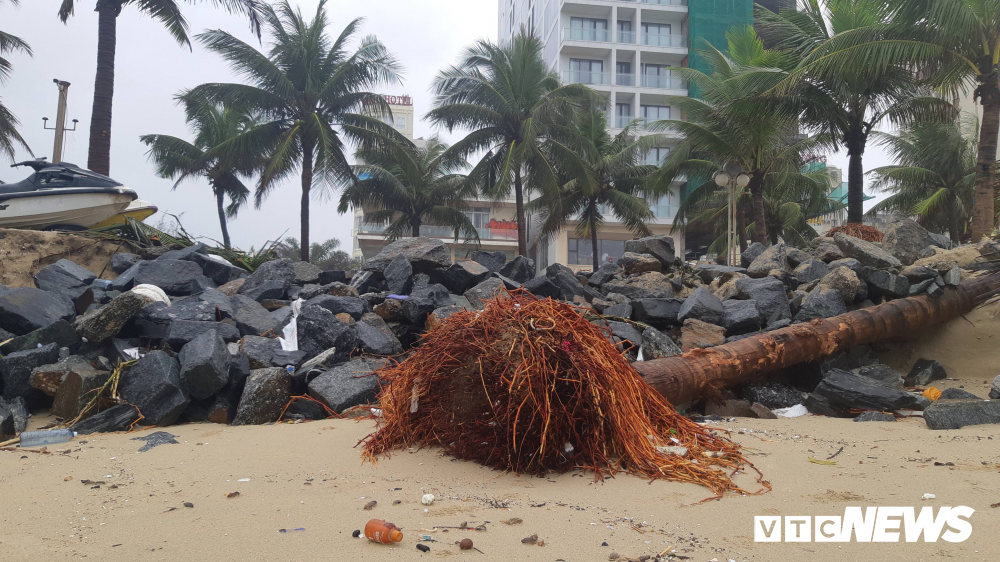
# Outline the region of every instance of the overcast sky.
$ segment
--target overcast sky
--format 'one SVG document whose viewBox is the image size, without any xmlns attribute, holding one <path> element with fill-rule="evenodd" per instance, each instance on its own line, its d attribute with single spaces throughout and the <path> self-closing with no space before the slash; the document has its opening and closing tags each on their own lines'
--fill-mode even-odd
<svg viewBox="0 0 1000 562">
<path fill-rule="evenodd" d="M 172 182 L 156 177 L 138 137 L 149 133 L 168 134 L 190 139 L 181 109 L 172 98 L 180 90 L 208 82 L 237 81 L 219 57 L 194 43 L 193 51 L 179 46 L 157 22 L 140 14 L 134 7 L 126 7 L 119 17 L 111 156 L 111 176 L 167 212 L 180 215 L 187 231 L 221 240 L 214 200 L 207 182 L 187 181 L 171 192 Z M 42 116 L 54 121 L 58 93 L 53 78 L 71 82 L 67 119 L 80 119 L 78 130 L 67 134 L 63 160 L 85 167 L 96 61 L 97 15 L 93 10 L 95 0 L 77 1 L 76 13 L 65 26 L 56 17 L 59 0 L 29 0 L 16 7 L 0 4 L 0 28 L 29 42 L 35 57 L 15 54 L 10 58 L 14 67 L 11 79 L 0 91 L 5 105 L 21 120 L 21 132 L 37 156 L 51 156 L 53 132 L 42 129 Z M 375 34 L 405 67 L 404 85 L 385 89 L 383 93 L 411 95 L 418 117 L 430 110 L 430 85 L 437 71 L 455 61 L 465 46 L 481 38 L 497 38 L 497 0 L 392 0 L 360 1 L 330 0 L 326 6 L 334 37 L 355 17 L 364 17 L 360 35 Z M 229 224 L 234 245 L 246 249 L 282 235 L 299 237 L 299 184 L 296 180 L 273 191 L 260 211 L 248 208 Z M 218 27 L 258 46 L 244 19 L 204 5 L 181 4 L 193 34 Z M 311 206 L 312 241 L 340 238 L 342 248 L 349 250 L 352 217 L 336 213 L 336 200 L 314 200 Z M 31 170 L 1 166 L 0 180 L 11 182 L 25 178 Z M 415 137 L 428 137 L 436 132 L 425 122 L 416 121 Z M 298 5 L 311 19 L 317 0 L 298 0 Z M 18 160 L 29 159 L 28 153 L 18 153 Z M 156 223 L 157 215 L 147 221 Z"/>
<path fill-rule="evenodd" d="M 172 98 L 179 90 L 207 82 L 237 81 L 220 58 L 194 43 L 193 51 L 179 46 L 157 22 L 139 14 L 135 7 L 126 7 L 119 17 L 111 160 L 111 176 L 137 191 L 140 197 L 156 204 L 162 211 L 179 215 L 188 232 L 221 240 L 213 197 L 206 181 L 188 181 L 172 192 L 172 181 L 156 178 L 139 135 L 157 133 L 190 138 L 181 111 Z M 55 17 L 59 0 L 28 0 L 16 8 L 4 3 L 0 8 L 0 28 L 29 42 L 34 51 L 33 59 L 19 53 L 10 57 L 14 67 L 11 80 L 0 91 L 5 104 L 21 120 L 21 132 L 37 156 L 51 156 L 53 133 L 42 129 L 42 116 L 54 119 L 58 92 L 52 78 L 70 81 L 68 119 L 80 119 L 78 130 L 67 134 L 63 160 L 86 167 L 89 125 L 96 63 L 97 15 L 92 8 L 96 0 L 82 0 L 66 26 Z M 365 17 L 360 33 L 377 35 L 405 66 L 404 85 L 386 89 L 384 93 L 413 96 L 416 114 L 421 117 L 431 106 L 430 85 L 437 71 L 456 60 L 463 48 L 479 38 L 497 38 L 497 0 L 394 0 L 360 1 L 331 0 L 327 7 L 334 36 L 353 18 Z M 283 235 L 299 237 L 299 187 L 296 179 L 272 192 L 261 210 L 247 209 L 229 224 L 234 245 L 247 249 Z M 331 198 L 312 202 L 312 241 L 339 238 L 343 249 L 350 250 L 352 216 L 336 214 L 336 194 Z M 257 45 L 243 18 L 204 5 L 182 5 L 193 35 L 209 28 L 221 28 Z M 866 170 L 888 162 L 880 148 L 870 146 L 865 159 Z M 25 168 L 11 169 L 0 166 L 0 180 L 11 182 L 27 176 Z M 426 121 L 416 120 L 415 137 L 427 137 L 435 133 Z M 830 154 L 829 163 L 842 167 L 846 179 L 846 153 Z M 315 11 L 317 0 L 298 0 L 299 7 L 311 17 Z M 442 132 L 441 138 L 454 142 L 454 137 Z M 148 219 L 155 224 L 159 215 Z"/>
</svg>

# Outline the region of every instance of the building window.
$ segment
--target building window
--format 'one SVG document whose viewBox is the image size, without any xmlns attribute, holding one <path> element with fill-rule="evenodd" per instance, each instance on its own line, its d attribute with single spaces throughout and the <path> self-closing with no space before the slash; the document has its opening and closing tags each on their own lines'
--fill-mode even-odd
<svg viewBox="0 0 1000 562">
<path fill-rule="evenodd" d="M 591 41 L 608 41 L 608 20 L 576 17 L 571 17 L 569 35 L 568 39 L 574 40 Z"/>
<path fill-rule="evenodd" d="M 587 84 L 603 84 L 603 60 L 577 59 L 570 59 L 570 83 Z"/>
<path fill-rule="evenodd" d="M 669 106 L 650 105 L 642 105 L 640 108 L 640 115 L 645 125 L 655 121 L 670 119 L 671 115 L 670 108 Z"/>
<path fill-rule="evenodd" d="M 656 218 L 673 218 L 676 213 L 676 208 L 674 205 L 674 198 L 671 192 L 660 197 L 655 203 L 650 206 Z"/>
<path fill-rule="evenodd" d="M 631 122 L 632 118 L 631 104 L 627 103 L 616 103 L 616 122 L 615 124 L 617 128 L 624 128 Z"/>
<path fill-rule="evenodd" d="M 405 129 L 406 127 L 406 118 L 404 117 L 397 117 L 396 120 L 396 127 L 400 129 Z"/>
<path fill-rule="evenodd" d="M 568 238 L 568 252 L 567 263 L 573 265 L 593 265 L 593 256 L 592 241 L 588 239 L 584 239 Z M 600 254 L 599 258 L 600 264 L 607 263 L 617 263 L 618 259 L 624 254 L 624 241 L 616 240 L 598 240 L 598 250 Z"/>
<path fill-rule="evenodd" d="M 644 164 L 647 165 L 660 166 L 668 155 L 670 150 L 668 147 L 656 147 L 651 149 L 647 154 Z"/>
<path fill-rule="evenodd" d="M 618 43 L 631 44 L 635 44 L 635 35 L 633 31 L 632 22 L 625 20 L 619 20 L 617 23 L 618 38 L 617 39 Z"/>
<path fill-rule="evenodd" d="M 488 228 L 490 221 L 490 209 L 487 207 L 474 207 L 465 212 L 465 214 L 473 224 L 475 228 L 479 229 Z"/>
<path fill-rule="evenodd" d="M 653 88 L 679 88 L 680 86 L 673 78 L 669 69 L 669 65 L 659 64 L 643 64 L 641 69 L 642 77 L 642 86 Z"/>
</svg>

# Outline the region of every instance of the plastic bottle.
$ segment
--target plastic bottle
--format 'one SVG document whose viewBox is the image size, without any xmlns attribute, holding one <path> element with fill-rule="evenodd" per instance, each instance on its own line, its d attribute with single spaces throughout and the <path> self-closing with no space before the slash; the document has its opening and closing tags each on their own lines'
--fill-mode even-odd
<svg viewBox="0 0 1000 562">
<path fill-rule="evenodd" d="M 366 525 L 364 531 L 364 536 L 371 541 L 386 544 L 390 544 L 402 541 L 403 535 L 394 524 L 378 519 L 372 519 Z"/>
<path fill-rule="evenodd" d="M 110 288 L 112 282 L 108 280 L 99 279 L 95 279 L 92 283 L 92 287 L 95 287 L 99 289 L 106 290 Z"/>
<path fill-rule="evenodd" d="M 59 429 L 57 430 L 33 431 L 28 431 L 20 433 L 20 447 L 33 447 L 59 443 L 68 442 L 78 434 L 68 429 Z"/>
</svg>

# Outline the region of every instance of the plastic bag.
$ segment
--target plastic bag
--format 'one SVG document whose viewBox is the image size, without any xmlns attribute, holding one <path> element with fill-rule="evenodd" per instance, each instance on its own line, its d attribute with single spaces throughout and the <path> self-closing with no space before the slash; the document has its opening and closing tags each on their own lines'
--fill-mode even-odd
<svg viewBox="0 0 1000 562">
<path fill-rule="evenodd" d="M 283 351 L 298 351 L 297 330 L 297 317 L 300 313 L 301 307 L 304 301 L 301 298 L 296 300 L 291 304 L 292 310 L 292 318 L 288 324 L 283 329 L 283 337 L 277 337 Z"/>
</svg>

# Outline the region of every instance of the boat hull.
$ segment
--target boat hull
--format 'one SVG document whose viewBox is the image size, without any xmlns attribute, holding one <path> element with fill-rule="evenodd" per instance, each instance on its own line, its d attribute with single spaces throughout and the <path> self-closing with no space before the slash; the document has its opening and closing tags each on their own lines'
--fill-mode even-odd
<svg viewBox="0 0 1000 562">
<path fill-rule="evenodd" d="M 131 218 L 137 221 L 141 222 L 158 211 L 158 207 L 147 201 L 140 199 L 136 199 L 120 212 L 105 220 L 92 226 L 91 228 L 100 228 L 118 225 L 122 225 L 127 223 L 127 218 Z"/>
<path fill-rule="evenodd" d="M 98 189 L 79 189 L 69 188 L 49 191 L 41 190 L 4 198 L 0 202 L 0 227 L 5 228 L 34 229 L 43 229 L 53 227 L 68 227 L 89 228 L 121 212 L 137 197 L 133 190 L 122 188 Z"/>
</svg>

